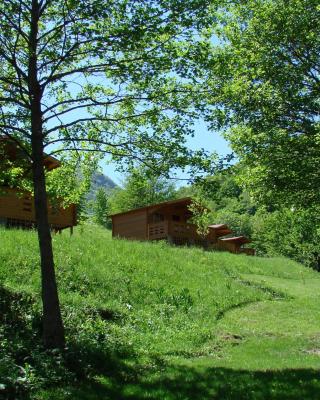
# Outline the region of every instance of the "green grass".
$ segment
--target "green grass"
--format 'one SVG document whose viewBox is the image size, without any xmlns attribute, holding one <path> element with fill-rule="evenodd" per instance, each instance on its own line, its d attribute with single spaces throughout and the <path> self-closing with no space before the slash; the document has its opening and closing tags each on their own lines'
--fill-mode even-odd
<svg viewBox="0 0 320 400">
<path fill-rule="evenodd" d="M 34 232 L 0 230 L 0 337 L 0 397 L 46 400 L 77 399 L 318 399 L 320 391 L 319 371 L 320 359 L 320 321 L 319 300 L 320 274 L 282 257 L 267 259 L 222 253 L 207 252 L 194 248 L 174 248 L 162 243 L 143 243 L 111 239 L 109 232 L 95 226 L 77 228 L 73 237 L 66 232 L 53 238 L 60 295 L 69 348 L 63 353 L 48 354 L 41 348 L 40 299 L 40 282 L 37 238 Z"/>
</svg>

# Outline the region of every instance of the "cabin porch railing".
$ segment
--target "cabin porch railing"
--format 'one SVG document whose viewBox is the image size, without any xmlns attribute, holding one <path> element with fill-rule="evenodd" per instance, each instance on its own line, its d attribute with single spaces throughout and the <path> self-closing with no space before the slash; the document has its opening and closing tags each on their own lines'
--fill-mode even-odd
<svg viewBox="0 0 320 400">
<path fill-rule="evenodd" d="M 195 225 L 187 223 L 182 223 L 173 221 L 169 221 L 168 225 L 169 227 L 169 233 L 172 237 L 176 238 L 197 239 L 199 236 L 197 232 L 197 229 Z"/>
<path fill-rule="evenodd" d="M 168 221 L 163 221 L 161 222 L 148 224 L 148 239 L 151 240 L 163 239 L 167 238 L 168 234 Z"/>
<path fill-rule="evenodd" d="M 148 239 L 151 240 L 164 239 L 169 238 L 173 240 L 179 239 L 183 239 L 191 241 L 194 240 L 203 240 L 197 232 L 196 226 L 192 224 L 172 221 L 160 221 L 162 222 L 148 224 Z"/>
<path fill-rule="evenodd" d="M 254 255 L 254 250 L 250 248 L 244 248 L 240 246 L 236 247 L 217 239 L 214 230 L 210 228 L 206 237 L 202 237 L 198 234 L 196 225 L 192 224 L 172 221 L 162 221 L 160 222 L 148 224 L 148 240 L 156 240 L 167 239 L 171 242 L 177 244 L 192 244 L 206 247 L 207 248 L 224 251 L 229 251 L 235 253 L 242 253 L 250 255 Z"/>
</svg>

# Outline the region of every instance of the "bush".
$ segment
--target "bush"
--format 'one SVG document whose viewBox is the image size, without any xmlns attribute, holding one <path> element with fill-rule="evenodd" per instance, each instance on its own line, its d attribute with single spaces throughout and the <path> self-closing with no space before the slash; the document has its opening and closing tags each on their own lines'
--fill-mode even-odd
<svg viewBox="0 0 320 400">
<path fill-rule="evenodd" d="M 297 210 L 285 208 L 281 210 L 270 213 L 260 211 L 255 216 L 253 220 L 253 240 L 258 253 L 272 255 L 284 255 L 313 268 L 320 270 L 320 215 L 318 209 L 311 209 Z"/>
</svg>

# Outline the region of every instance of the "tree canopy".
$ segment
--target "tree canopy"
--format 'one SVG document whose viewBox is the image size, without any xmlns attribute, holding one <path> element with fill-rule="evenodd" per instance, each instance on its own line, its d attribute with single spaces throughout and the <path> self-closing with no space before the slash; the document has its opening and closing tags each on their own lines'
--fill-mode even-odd
<svg viewBox="0 0 320 400">
<path fill-rule="evenodd" d="M 185 136 L 192 132 L 192 120 L 195 116 L 197 100 L 201 88 L 195 74 L 196 61 L 195 54 L 206 42 L 201 32 L 212 20 L 211 13 L 207 11 L 211 1 L 198 0 L 138 1 L 113 1 L 103 2 L 99 0 L 77 2 L 72 0 L 42 0 L 37 1 L 5 0 L 0 5 L 2 47 L 0 54 L 2 69 L 0 80 L 0 101 L 1 111 L 0 132 L 14 138 L 32 158 L 30 146 L 32 101 L 30 92 L 34 91 L 41 104 L 38 111 L 41 116 L 43 146 L 48 154 L 62 152 L 57 146 L 64 143 L 64 150 L 103 152 L 110 154 L 116 161 L 122 160 L 127 164 L 137 160 L 165 170 L 171 165 L 183 166 L 189 163 L 200 163 L 199 153 L 192 158 L 191 153 L 185 146 Z"/>
<path fill-rule="evenodd" d="M 120 187 L 113 189 L 109 196 L 109 201 L 111 212 L 114 213 L 121 212 L 169 200 L 176 198 L 175 186 L 173 182 L 160 176 L 155 175 L 152 170 L 148 170 L 147 168 L 136 168 L 129 173 L 126 177 L 121 188 Z"/>
<path fill-rule="evenodd" d="M 233 149 L 241 161 L 242 183 L 253 192 L 260 201 L 270 204 L 311 205 L 319 203 L 320 197 L 319 187 L 320 181 L 319 167 L 320 157 L 319 102 L 320 86 L 320 11 L 319 2 L 315 0 L 257 0 L 251 0 L 244 2 L 229 2 L 220 15 L 219 42 L 215 47 L 206 65 L 211 74 L 210 78 L 211 98 L 213 110 L 209 117 L 212 127 L 224 129 Z"/>
</svg>

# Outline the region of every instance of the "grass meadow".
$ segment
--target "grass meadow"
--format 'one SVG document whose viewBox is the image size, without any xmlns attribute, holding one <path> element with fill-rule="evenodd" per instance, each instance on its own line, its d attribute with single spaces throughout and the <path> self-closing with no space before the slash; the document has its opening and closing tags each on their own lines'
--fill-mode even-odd
<svg viewBox="0 0 320 400">
<path fill-rule="evenodd" d="M 320 274 L 285 258 L 263 258 L 217 252 L 207 252 L 197 248 L 171 247 L 164 242 L 144 243 L 122 240 L 112 240 L 110 232 L 94 225 L 85 225 L 77 228 L 71 237 L 67 231 L 53 237 L 58 284 L 68 346 L 64 352 L 43 350 L 41 343 L 41 312 L 38 246 L 36 232 L 17 230 L 0 230 L 0 399 L 62 400 L 69 399 L 97 400 L 109 399 L 320 399 L 320 317 L 319 304 Z"/>
</svg>

